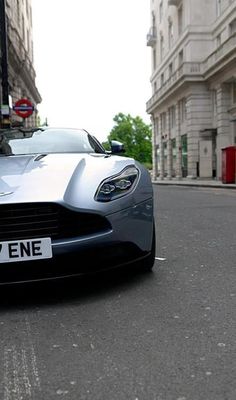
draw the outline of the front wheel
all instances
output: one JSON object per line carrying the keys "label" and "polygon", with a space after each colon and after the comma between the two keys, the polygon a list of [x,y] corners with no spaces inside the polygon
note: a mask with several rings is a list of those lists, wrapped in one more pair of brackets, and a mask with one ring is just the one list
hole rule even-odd
{"label": "front wheel", "polygon": [[139,269],[143,272],[151,272],[153,268],[155,262],[156,244],[156,239],[155,226],[155,222],[153,222],[153,227],[152,244],[151,251],[148,257],[147,257],[143,260],[140,262]]}

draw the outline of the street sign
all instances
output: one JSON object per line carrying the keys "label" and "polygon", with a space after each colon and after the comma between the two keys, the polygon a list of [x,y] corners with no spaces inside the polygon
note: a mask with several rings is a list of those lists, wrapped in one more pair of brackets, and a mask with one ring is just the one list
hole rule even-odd
{"label": "street sign", "polygon": [[33,113],[34,109],[34,107],[30,100],[26,99],[27,98],[23,98],[19,100],[13,105],[13,109],[16,113],[18,115],[23,118],[28,118]]}
{"label": "street sign", "polygon": [[10,110],[9,105],[1,105],[1,112],[2,116],[9,116],[10,112]]}

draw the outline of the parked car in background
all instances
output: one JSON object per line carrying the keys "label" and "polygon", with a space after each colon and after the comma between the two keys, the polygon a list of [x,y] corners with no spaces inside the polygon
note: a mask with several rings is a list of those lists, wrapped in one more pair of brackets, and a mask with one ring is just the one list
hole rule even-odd
{"label": "parked car in background", "polygon": [[146,168],[134,159],[122,156],[123,148],[122,144],[113,140],[110,151],[106,151],[97,139],[82,129],[41,127],[32,129],[6,129],[0,131],[0,267],[0,283],[47,279],[84,274],[123,266],[151,270],[155,260],[155,223],[153,213],[153,193],[150,175]]}

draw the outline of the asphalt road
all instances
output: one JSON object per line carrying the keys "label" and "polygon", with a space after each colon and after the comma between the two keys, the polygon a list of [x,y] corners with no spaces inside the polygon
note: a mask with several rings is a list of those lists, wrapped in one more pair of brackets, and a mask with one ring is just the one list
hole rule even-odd
{"label": "asphalt road", "polygon": [[81,400],[236,400],[236,194],[236,190],[154,186],[156,202],[155,207],[157,235],[157,256],[163,260],[157,260],[153,274],[105,275],[92,280],[85,279],[62,282],[58,284],[41,284],[0,288],[0,400],[45,400],[58,399]]}

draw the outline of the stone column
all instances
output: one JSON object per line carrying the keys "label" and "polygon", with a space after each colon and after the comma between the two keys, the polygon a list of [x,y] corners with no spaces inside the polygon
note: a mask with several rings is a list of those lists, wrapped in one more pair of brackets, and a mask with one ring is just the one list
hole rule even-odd
{"label": "stone column", "polygon": [[180,104],[178,103],[176,103],[176,179],[180,180],[182,177],[182,158],[181,141],[180,122]]}
{"label": "stone column", "polygon": [[152,124],[152,172],[153,170],[152,175],[153,180],[156,180],[157,178],[157,144],[158,126],[158,119],[152,116],[151,118]]}
{"label": "stone column", "polygon": [[199,161],[199,147],[200,131],[204,129],[212,127],[212,118],[211,95],[206,86],[204,85],[192,86],[192,94],[187,97],[187,125],[188,135],[187,134],[188,141],[188,178],[193,179],[197,178],[197,164]]}
{"label": "stone column", "polygon": [[164,152],[163,137],[163,133],[161,121],[161,118],[158,119],[158,124],[159,130],[158,128],[160,140],[160,179],[163,180],[164,178]]}
{"label": "stone column", "polygon": [[167,177],[168,179],[172,179],[172,146],[170,134],[170,114],[169,109],[166,114],[166,123],[167,141]]}
{"label": "stone column", "polygon": [[230,123],[228,111],[230,107],[230,90],[229,85],[224,84],[217,88],[217,133],[216,144],[217,166],[217,179],[221,180],[222,174],[222,149],[229,146],[233,145],[230,133]]}

